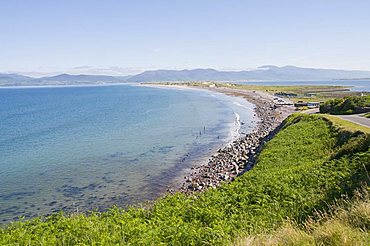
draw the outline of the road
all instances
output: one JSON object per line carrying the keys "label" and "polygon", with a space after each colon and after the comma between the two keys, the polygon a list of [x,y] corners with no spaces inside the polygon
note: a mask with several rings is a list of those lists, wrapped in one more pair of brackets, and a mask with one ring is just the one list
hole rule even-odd
{"label": "road", "polygon": [[[345,120],[370,128],[370,118],[366,118],[362,116],[365,114],[355,114],[351,115],[331,115],[337,117],[338,117]],[[310,109],[303,111],[302,112],[302,113],[311,114],[317,114],[319,113],[319,109],[317,108],[313,108],[315,109]]]}
{"label": "road", "polygon": [[356,123],[360,125],[365,126],[370,128],[370,118],[367,118],[363,117],[363,114],[355,114],[353,115],[334,115],[336,116],[346,120],[349,121]]}

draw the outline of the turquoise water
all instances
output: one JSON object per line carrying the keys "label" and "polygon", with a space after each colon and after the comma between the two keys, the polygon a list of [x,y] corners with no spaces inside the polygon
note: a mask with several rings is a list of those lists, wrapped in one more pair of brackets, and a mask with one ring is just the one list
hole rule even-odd
{"label": "turquoise water", "polygon": [[231,140],[239,125],[235,120],[235,113],[240,115],[241,120],[245,123],[239,131],[248,132],[254,127],[252,105],[243,100],[205,91],[165,89],[135,86],[103,86],[97,87],[26,88],[10,89],[0,89],[0,222],[7,222],[21,216],[29,217],[48,214],[54,211],[81,211],[94,208],[102,210],[114,205],[123,206],[152,199],[163,193],[169,186],[173,185],[173,178],[178,176],[195,161],[200,160]]}

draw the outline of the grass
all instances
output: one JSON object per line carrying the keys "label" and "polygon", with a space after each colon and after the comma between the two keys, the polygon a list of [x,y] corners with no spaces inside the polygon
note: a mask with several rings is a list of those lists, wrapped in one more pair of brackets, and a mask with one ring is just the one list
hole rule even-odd
{"label": "grass", "polygon": [[340,118],[336,116],[330,115],[322,114],[322,116],[328,119],[334,123],[338,128],[348,131],[362,131],[362,132],[370,134],[370,128],[365,126],[360,125],[353,122],[348,121]]}
{"label": "grass", "polygon": [[[191,83],[181,83],[190,86],[209,87],[210,84],[214,84],[217,87],[225,88],[229,88],[245,90],[255,90],[264,91],[272,94],[282,92],[289,93],[293,93],[301,95],[308,93],[314,93],[323,92],[328,93],[333,92],[339,93],[348,90],[348,87],[342,86],[312,86],[308,85],[300,86],[278,86],[256,85],[237,84],[221,83],[213,83],[209,82],[207,83],[195,82]],[[166,83],[169,84],[179,84],[177,83]]]}
{"label": "grass", "polygon": [[[303,86],[276,86],[256,85],[234,84],[227,83],[199,82],[189,82],[185,83],[173,82],[166,83],[160,83],[158,84],[171,85],[183,85],[199,87],[208,87],[213,84],[219,88],[229,88],[243,90],[252,90],[261,91],[272,94],[279,93],[292,93],[297,95],[294,97],[289,97],[290,100],[294,102],[303,101],[317,101],[322,102],[333,99],[338,98],[342,98],[346,96],[353,96],[360,95],[362,92],[357,92],[349,91],[349,87],[341,86],[309,86],[311,85]],[[255,83],[258,84],[258,82]]]}
{"label": "grass", "polygon": [[349,246],[356,245],[361,246],[370,245],[370,234],[367,232],[370,227],[370,198],[368,192],[364,190],[364,193],[360,193],[356,198],[341,200],[335,204],[326,211],[319,213],[308,219],[302,224],[298,224],[294,221],[288,220],[279,228],[271,233],[259,234],[237,239],[234,245],[241,245],[245,246],[250,245],[298,245],[328,245]]}
{"label": "grass", "polygon": [[211,189],[193,196],[186,196],[181,194],[169,195],[156,201],[150,209],[134,208],[126,210],[114,208],[106,212],[91,212],[87,214],[55,214],[49,217],[13,223],[0,230],[0,245],[226,245],[232,243],[235,239],[252,235],[272,234],[285,226],[288,217],[300,226],[318,211],[323,211],[345,194],[351,199],[356,189],[369,184],[366,169],[370,171],[370,136],[363,133],[339,130],[328,120],[320,116],[306,115],[294,115],[287,119],[284,127],[272,140],[267,143],[258,157],[257,164],[252,170],[237,178],[234,182],[225,184],[217,189]]}
{"label": "grass", "polygon": [[368,113],[363,116],[366,118],[370,118],[370,113]]}

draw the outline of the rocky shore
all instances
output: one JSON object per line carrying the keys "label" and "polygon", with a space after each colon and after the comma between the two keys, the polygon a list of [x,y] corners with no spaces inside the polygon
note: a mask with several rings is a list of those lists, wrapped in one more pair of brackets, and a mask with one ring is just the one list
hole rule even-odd
{"label": "rocky shore", "polygon": [[252,91],[238,90],[226,88],[213,88],[209,90],[220,92],[229,95],[242,97],[255,105],[255,113],[259,120],[256,127],[252,133],[246,134],[230,144],[230,145],[218,150],[216,154],[212,155],[207,164],[199,166],[192,167],[190,174],[184,177],[184,182],[178,191],[188,193],[197,192],[216,187],[222,183],[232,181],[237,176],[250,169],[254,166],[256,155],[259,151],[265,142],[272,138],[274,134],[278,131],[283,120],[294,111],[293,107],[289,106],[279,105],[275,99],[269,94],[257,91]]}

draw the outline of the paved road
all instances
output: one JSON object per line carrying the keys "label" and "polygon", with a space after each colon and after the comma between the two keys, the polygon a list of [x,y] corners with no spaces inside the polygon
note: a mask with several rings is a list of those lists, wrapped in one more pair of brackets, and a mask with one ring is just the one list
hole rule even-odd
{"label": "paved road", "polygon": [[[370,118],[366,118],[362,116],[365,114],[355,114],[351,115],[331,115],[337,117],[338,117],[343,119],[360,125],[365,126],[370,128]],[[315,109],[309,109],[301,112],[308,114],[317,114],[319,113],[319,109],[317,108],[313,108]]]}
{"label": "paved road", "polygon": [[362,125],[370,128],[370,118],[367,118],[363,117],[363,114],[355,114],[353,115],[336,115],[336,116],[346,120],[349,121],[356,123],[360,125]]}

